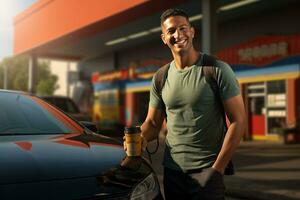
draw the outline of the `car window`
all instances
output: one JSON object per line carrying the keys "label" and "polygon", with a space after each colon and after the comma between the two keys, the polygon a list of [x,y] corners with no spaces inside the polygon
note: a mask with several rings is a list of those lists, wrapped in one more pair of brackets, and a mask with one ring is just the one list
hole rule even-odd
{"label": "car window", "polygon": [[43,98],[47,101],[61,109],[66,112],[72,114],[76,114],[80,112],[77,106],[72,100],[67,98],[63,98],[57,97],[58,98],[52,97],[46,97],[48,98]]}
{"label": "car window", "polygon": [[81,133],[83,130],[83,128],[71,119],[61,112],[49,104],[38,98],[37,97],[20,94],[10,93],[4,93],[0,93],[0,134],[45,134],[68,133]]}
{"label": "car window", "polygon": [[79,113],[79,109],[78,108],[75,104],[74,102],[69,99],[68,98],[65,102],[67,110],[69,110],[66,112],[74,114],[76,113]]}

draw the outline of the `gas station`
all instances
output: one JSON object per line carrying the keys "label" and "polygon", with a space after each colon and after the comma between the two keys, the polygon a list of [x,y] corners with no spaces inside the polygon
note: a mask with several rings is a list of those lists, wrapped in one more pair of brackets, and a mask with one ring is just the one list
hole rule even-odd
{"label": "gas station", "polygon": [[282,139],[282,130],[287,127],[299,127],[300,107],[300,29],[298,25],[300,2],[296,0],[242,0],[174,0],[170,1],[146,0],[116,0],[112,1],[104,0],[100,1],[96,0],[77,1],[69,0],[40,0],[14,18],[14,55],[30,55],[29,79],[28,86],[31,92],[35,93],[37,60],[42,58],[77,61],[81,75],[81,81],[89,81],[93,86],[94,91],[93,121],[100,124],[100,127],[107,128],[114,126],[135,125],[142,123],[145,118],[147,112],[151,79],[156,70],[163,65],[171,61],[172,56],[168,48],[161,42],[160,14],[166,9],[174,7],[183,9],[189,14],[191,23],[196,31],[195,46],[199,51],[215,55],[231,65],[239,81],[246,106],[249,123],[246,138],[277,141]]}

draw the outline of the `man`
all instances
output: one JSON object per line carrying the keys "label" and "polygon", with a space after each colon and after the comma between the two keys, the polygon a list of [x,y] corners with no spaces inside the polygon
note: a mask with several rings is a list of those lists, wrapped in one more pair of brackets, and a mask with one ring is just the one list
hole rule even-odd
{"label": "man", "polygon": [[154,76],[150,93],[150,99],[147,117],[142,126],[143,150],[147,146],[147,142],[156,139],[165,117],[167,121],[167,130],[165,154],[163,162],[164,168],[164,190],[166,199],[224,199],[224,189],[223,176],[225,168],[232,156],[239,143],[241,138],[245,131],[246,121],[244,106],[239,87],[233,72],[227,64],[221,61],[217,60],[215,66],[217,82],[224,109],[230,122],[227,133],[223,113],[217,105],[218,101],[214,93],[206,81],[202,71],[201,61],[204,55],[194,49],[193,42],[195,31],[189,22],[188,17],[182,10],[176,9],[168,9],[161,15],[162,40],[170,49],[174,59],[170,64],[167,78],[161,93],[162,98],[160,98],[158,88],[155,84],[156,75]]}

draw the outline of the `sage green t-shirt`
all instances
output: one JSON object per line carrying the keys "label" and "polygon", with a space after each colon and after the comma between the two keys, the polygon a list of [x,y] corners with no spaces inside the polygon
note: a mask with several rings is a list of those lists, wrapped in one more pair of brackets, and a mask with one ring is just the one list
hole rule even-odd
{"label": "sage green t-shirt", "polygon": [[[214,163],[221,148],[226,130],[222,111],[220,108],[220,102],[209,84],[206,80],[202,70],[202,58],[200,58],[195,65],[189,67],[182,70],[177,69],[174,61],[171,62],[166,82],[162,90],[162,101],[159,97],[157,89],[155,85],[155,75],[152,81],[152,87],[150,91],[150,99],[149,106],[158,109],[162,109],[163,101],[166,107],[167,121],[167,128],[168,132],[166,138],[166,145],[163,163],[164,166],[175,170],[188,170],[209,167]],[[216,79],[219,89],[220,96],[223,101],[240,94],[239,85],[233,71],[229,65],[221,61],[217,60],[215,68],[216,72]]]}

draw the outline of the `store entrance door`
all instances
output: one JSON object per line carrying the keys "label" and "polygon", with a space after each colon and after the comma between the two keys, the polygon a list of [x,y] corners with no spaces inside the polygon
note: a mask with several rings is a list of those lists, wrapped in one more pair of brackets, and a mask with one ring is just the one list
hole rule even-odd
{"label": "store entrance door", "polygon": [[265,94],[266,96],[265,90],[266,86],[264,82],[260,82],[256,83],[251,83],[247,85],[247,89],[248,95],[247,93],[248,98],[249,124],[249,133],[253,136],[251,137],[260,136],[265,136],[266,132],[266,109]]}
{"label": "store entrance door", "polygon": [[249,99],[249,103],[250,109],[249,107],[250,115],[250,131],[251,135],[256,136],[264,136],[265,134],[266,121],[265,114],[265,110],[264,112],[265,106],[265,97],[252,97]]}

